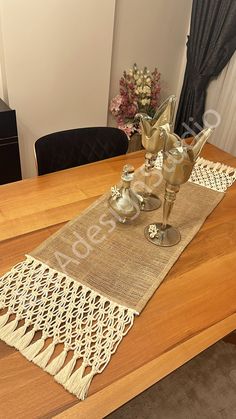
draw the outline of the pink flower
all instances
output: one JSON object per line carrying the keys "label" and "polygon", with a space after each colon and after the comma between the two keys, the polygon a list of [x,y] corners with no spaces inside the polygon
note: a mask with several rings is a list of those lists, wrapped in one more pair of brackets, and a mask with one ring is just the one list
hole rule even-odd
{"label": "pink flower", "polygon": [[129,136],[131,136],[134,132],[135,131],[133,126],[130,122],[129,124],[120,124],[119,123],[118,128],[122,130]]}
{"label": "pink flower", "polygon": [[121,95],[119,95],[115,96],[111,101],[110,106],[110,111],[111,111],[113,115],[115,115],[119,112],[121,104],[122,104],[123,100]]}
{"label": "pink flower", "polygon": [[129,105],[127,109],[127,116],[132,117],[134,117],[136,114],[138,110],[138,107],[133,103]]}
{"label": "pink flower", "polygon": [[139,121],[134,118],[137,112],[146,112],[148,115],[153,116],[158,105],[160,94],[160,74],[156,67],[152,73],[145,66],[141,73],[136,64],[134,64],[132,69],[123,72],[123,75],[119,82],[119,94],[112,99],[110,105],[110,110],[116,120],[118,127],[126,132],[127,135],[131,135],[135,132],[140,132]]}

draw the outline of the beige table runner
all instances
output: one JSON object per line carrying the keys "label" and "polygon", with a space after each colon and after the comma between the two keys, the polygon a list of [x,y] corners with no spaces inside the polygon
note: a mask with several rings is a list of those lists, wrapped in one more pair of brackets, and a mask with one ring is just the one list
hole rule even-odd
{"label": "beige table runner", "polygon": [[[117,222],[108,206],[106,197],[102,198],[86,211],[64,227],[30,254],[35,258],[43,262],[54,269],[65,274],[114,302],[129,308],[138,313],[142,310],[171,267],[187,245],[192,239],[210,213],[222,198],[224,194],[187,182],[182,188],[178,194],[170,221],[180,228],[182,240],[176,246],[167,248],[160,248],[147,241],[144,236],[144,229],[148,224],[162,219],[162,208],[154,212],[141,212],[138,218],[128,225]],[[163,201],[163,183],[159,192],[159,196]]]}
{"label": "beige table runner", "polygon": [[[189,182],[180,189],[173,212],[171,223],[179,227],[182,239],[178,245],[170,248],[160,248],[147,241],[144,236],[144,227],[151,222],[161,220],[162,210],[142,214],[131,224],[121,225],[107,207],[106,196],[102,197],[78,217],[67,224],[60,230],[27,256],[26,260],[16,266],[0,279],[0,309],[6,309],[0,317],[0,339],[19,350],[26,358],[38,365],[50,374],[69,391],[82,400],[86,396],[90,383],[94,375],[103,371],[121,340],[133,324],[134,315],[140,313],[149,299],[158,287],[181,253],[197,232],[207,217],[221,200],[225,194]],[[57,344],[62,344],[60,354],[55,358],[54,351]],[[163,198],[163,184],[159,190],[159,196]],[[68,353],[73,350],[73,358],[69,358]]]}

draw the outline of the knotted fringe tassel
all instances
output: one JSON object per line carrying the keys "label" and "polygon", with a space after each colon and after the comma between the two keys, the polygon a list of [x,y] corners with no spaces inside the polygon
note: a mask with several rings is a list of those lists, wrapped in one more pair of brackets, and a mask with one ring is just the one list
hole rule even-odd
{"label": "knotted fringe tassel", "polygon": [[[1,299],[0,308],[4,300],[4,309],[8,308],[9,312],[0,316],[0,338],[16,348],[28,359],[54,376],[55,380],[80,399],[85,398],[93,377],[96,373],[101,372],[108,363],[112,354],[116,349],[121,340],[132,326],[136,312],[111,301],[94,291],[51,268],[47,265],[28,255],[26,260],[5,275],[3,279],[9,286],[1,287]],[[93,337],[101,330],[104,330],[104,342],[100,343],[100,338],[87,340],[87,336],[91,334],[90,320],[86,323],[88,305],[89,313],[94,320]],[[66,346],[55,359],[51,360],[56,346],[59,340]],[[56,300],[51,299],[49,292],[47,301],[41,297],[41,290],[49,291],[58,296]],[[66,330],[71,330],[71,335],[65,337],[65,320],[61,313],[70,306],[66,320]],[[53,330],[54,340],[47,348],[45,342],[48,337],[48,330]],[[79,318],[78,325],[82,322],[81,328],[74,324],[74,315]],[[107,319],[107,315],[111,316],[112,331],[110,331]],[[68,363],[67,356],[68,351],[74,351],[73,356]],[[81,341],[85,341],[85,349],[82,356],[81,352]],[[26,303],[22,295],[29,295],[30,304]],[[78,358],[82,358],[82,364],[78,369],[76,365]],[[86,365],[91,365],[91,371],[86,375]],[[17,316],[12,321],[12,311]],[[73,283],[73,292],[68,292],[71,288]],[[94,361],[94,353],[98,354]],[[37,337],[39,330],[41,338]],[[53,313],[53,318],[49,314]],[[109,333],[105,333],[108,329]]]}
{"label": "knotted fringe tassel", "polygon": [[28,347],[32,341],[36,332],[36,331],[34,328],[27,333],[20,339],[19,340],[15,345],[15,346],[18,350],[22,351]]}
{"label": "knotted fringe tassel", "polygon": [[64,387],[72,393],[75,394],[78,386],[82,379],[86,366],[83,362],[82,365],[71,375],[69,379],[65,382]]}
{"label": "knotted fringe tassel", "polygon": [[95,374],[95,373],[92,369],[90,373],[84,376],[83,375],[87,364],[83,363],[82,364],[70,377],[63,385],[67,390],[78,397],[79,399],[84,400],[86,396],[91,382]]}
{"label": "knotted fringe tassel", "polygon": [[45,371],[52,375],[56,375],[60,370],[63,366],[65,362],[67,356],[68,350],[64,349],[56,358],[52,360],[52,361],[45,369]]}
{"label": "knotted fringe tassel", "polygon": [[215,170],[222,173],[223,172],[224,172],[229,175],[236,175],[236,168],[229,166],[219,162],[213,162],[200,157],[200,158],[197,159],[196,165],[199,166],[203,167],[203,168]]}
{"label": "knotted fringe tassel", "polygon": [[7,336],[13,332],[16,328],[18,324],[18,320],[16,317],[15,319],[11,321],[12,322],[6,324],[5,326],[0,329],[0,339],[6,342],[7,338]]}
{"label": "knotted fringe tassel", "polygon": [[43,347],[45,343],[45,339],[44,338],[40,338],[34,343],[30,345],[25,349],[21,351],[24,356],[30,361],[32,361],[34,357],[38,356],[37,355]]}
{"label": "knotted fringe tassel", "polygon": [[8,311],[7,313],[1,316],[0,319],[0,328],[4,326],[5,326],[5,325],[7,322],[10,316],[10,314]]}
{"label": "knotted fringe tassel", "polygon": [[68,362],[64,368],[62,368],[60,372],[56,374],[54,378],[56,381],[64,386],[64,385],[71,375],[74,368],[77,360],[77,356],[74,355],[70,361]]}
{"label": "knotted fringe tassel", "polygon": [[92,380],[95,374],[96,373],[92,371],[85,376],[82,379],[78,384],[76,389],[75,390],[74,394],[81,400],[84,400],[86,397]]}
{"label": "knotted fringe tassel", "polygon": [[52,342],[46,349],[34,358],[32,360],[35,364],[44,369],[47,365],[54,351],[56,343],[54,342]]}
{"label": "knotted fringe tassel", "polygon": [[7,337],[7,344],[11,346],[16,347],[18,350],[18,343],[19,343],[21,338],[25,335],[26,330],[28,326],[29,325],[25,324],[24,325],[14,331],[11,335]]}

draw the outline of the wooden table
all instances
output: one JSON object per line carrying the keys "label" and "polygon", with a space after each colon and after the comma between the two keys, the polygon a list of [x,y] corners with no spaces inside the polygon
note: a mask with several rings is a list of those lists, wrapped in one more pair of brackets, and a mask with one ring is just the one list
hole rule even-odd
{"label": "wooden table", "polygon": [[[189,360],[236,328],[236,182],[227,192],[223,200],[206,221],[200,231],[181,256],[133,326],[130,332],[123,340],[112,360],[103,373],[95,377],[91,386],[89,396],[84,402],[80,402],[54,381],[52,377],[33,364],[29,362],[17,351],[0,341],[0,419],[17,418],[102,418]],[[127,162],[137,167],[143,162],[143,152],[137,152],[132,154],[44,176],[6,185],[0,187],[0,275],[10,268],[14,264],[23,259],[24,255],[31,250],[91,203],[112,185],[118,181],[122,165]],[[202,156],[215,161],[220,161],[236,167],[236,159],[208,144]]]}

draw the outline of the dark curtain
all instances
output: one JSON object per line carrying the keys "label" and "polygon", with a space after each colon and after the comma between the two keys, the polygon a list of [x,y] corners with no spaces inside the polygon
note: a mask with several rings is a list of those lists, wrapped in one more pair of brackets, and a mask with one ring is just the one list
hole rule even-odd
{"label": "dark curtain", "polygon": [[205,108],[206,91],[210,80],[218,75],[229,61],[236,48],[236,0],[193,0],[191,19],[190,32],[187,43],[187,61],[182,89],[176,119],[175,132],[182,136],[188,136],[187,131],[189,131],[189,135],[193,135],[193,131],[196,133],[202,129],[203,125],[202,119]]}

